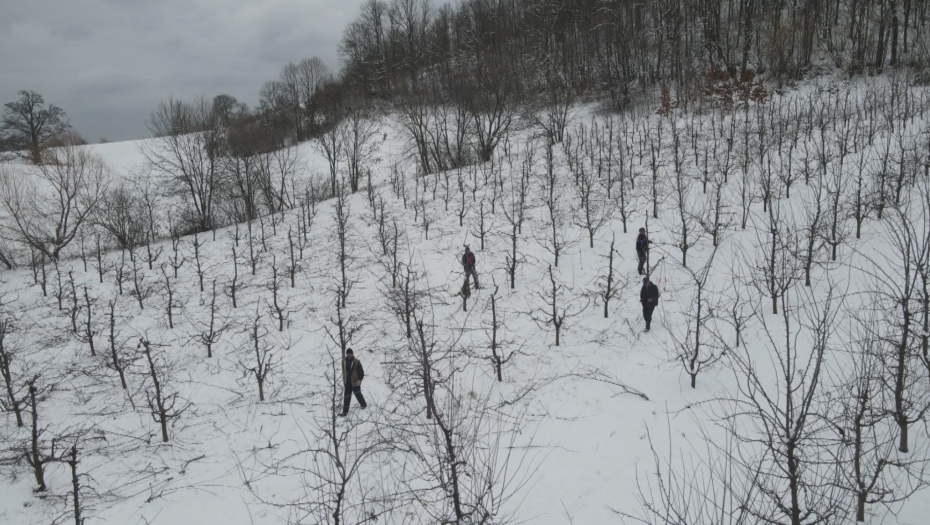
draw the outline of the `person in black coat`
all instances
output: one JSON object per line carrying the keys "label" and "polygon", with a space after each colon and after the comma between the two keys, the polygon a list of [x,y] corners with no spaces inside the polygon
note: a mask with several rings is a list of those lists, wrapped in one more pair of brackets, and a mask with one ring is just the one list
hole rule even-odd
{"label": "person in black coat", "polygon": [[653,312],[658,303],[659,295],[659,291],[656,285],[646,276],[643,280],[643,285],[640,296],[641,302],[643,306],[643,313],[646,324],[646,331],[650,331]]}
{"label": "person in black coat", "polygon": [[648,239],[645,228],[639,228],[639,234],[636,240],[636,250],[638,262],[638,275],[646,275],[645,265],[648,259],[648,254],[650,241]]}
{"label": "person in black coat", "polygon": [[346,352],[346,358],[343,364],[344,370],[344,401],[343,410],[340,416],[346,416],[349,409],[353,392],[362,409],[368,406],[361,392],[361,384],[364,377],[364,370],[360,361],[354,358],[354,352],[350,347]]}

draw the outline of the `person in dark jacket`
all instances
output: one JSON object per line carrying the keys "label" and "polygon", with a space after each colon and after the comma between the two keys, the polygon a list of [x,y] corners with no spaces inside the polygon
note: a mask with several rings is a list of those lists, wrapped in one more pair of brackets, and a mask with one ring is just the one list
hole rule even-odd
{"label": "person in dark jacket", "polygon": [[650,331],[653,312],[658,303],[659,295],[659,291],[656,285],[652,283],[648,276],[643,279],[643,285],[640,296],[641,302],[643,306],[643,313],[646,324],[646,332]]}
{"label": "person in dark jacket", "polygon": [[344,380],[344,401],[343,410],[340,416],[346,416],[350,407],[351,399],[353,392],[362,409],[368,406],[361,392],[361,384],[364,377],[364,370],[360,361],[354,358],[354,352],[350,347],[346,352],[346,358],[343,364]]}
{"label": "person in dark jacket", "polygon": [[477,276],[475,269],[475,265],[476,261],[475,256],[468,245],[465,245],[465,252],[462,257],[461,261],[465,272],[465,282],[467,283],[469,279],[470,275],[473,280],[475,289],[480,289]]}
{"label": "person in dark jacket", "polygon": [[639,234],[636,240],[636,250],[638,261],[638,275],[646,275],[645,265],[648,259],[648,254],[650,241],[648,239],[645,228],[639,228]]}

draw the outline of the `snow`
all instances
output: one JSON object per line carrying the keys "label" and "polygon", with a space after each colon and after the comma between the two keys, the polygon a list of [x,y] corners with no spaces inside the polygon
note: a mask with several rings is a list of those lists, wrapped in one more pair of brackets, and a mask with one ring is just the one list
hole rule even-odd
{"label": "snow", "polygon": [[[432,313],[439,342],[453,346],[459,387],[499,407],[481,432],[519,420],[512,463],[515,493],[502,507],[518,524],[624,523],[615,511],[638,514],[637,485],[647,485],[656,468],[650,446],[666,459],[702,456],[704,432],[719,440],[719,416],[737,390],[734,374],[723,361],[700,373],[695,390],[672,355],[692,293],[672,237],[676,223],[671,196],[662,202],[659,221],[649,219],[654,260],[665,257],[653,275],[662,295],[651,332],[643,333],[634,247],[636,232],[650,207],[642,198],[626,233],[616,217],[597,233],[593,250],[581,228],[571,227],[582,240],[563,255],[556,275],[566,287],[566,300],[587,308],[577,317],[566,319],[560,346],[554,347],[554,331],[533,321],[530,313],[540,309],[551,257],[532,233],[541,227],[538,181],[533,183],[531,205],[518,250],[524,258],[512,291],[505,268],[510,242],[500,209],[483,251],[474,237],[477,209],[469,192],[466,225],[459,228],[455,198],[446,213],[442,199],[428,201],[429,239],[389,188],[390,167],[400,161],[412,194],[414,172],[396,118],[386,120],[374,172],[379,194],[404,230],[405,254],[435,294]],[[100,285],[92,263],[86,273],[79,258],[61,261],[63,276],[72,270],[78,291],[86,286],[95,305],[98,347],[105,347],[105,302],[117,299],[118,338],[133,354],[140,337],[148,338],[173,367],[170,386],[189,407],[170,428],[171,443],[161,444],[159,429],[145,408],[145,369],[141,360],[129,367],[131,402],[115,376],[70,333],[70,320],[51,295],[43,297],[28,268],[2,274],[3,311],[17,319],[8,343],[18,348],[23,370],[41,371],[41,383],[59,385],[39,407],[49,433],[94,427],[97,440],[88,440],[79,468],[85,477],[88,524],[317,523],[286,504],[304,496],[305,468],[321,470],[306,451],[314,447],[330,408],[330,358],[340,351],[327,334],[335,316],[333,285],[339,269],[333,232],[333,200],[320,203],[295,288],[283,288],[292,312],[282,335],[266,311],[271,256],[265,254],[257,276],[250,275],[240,240],[238,309],[221,294],[219,316],[231,325],[208,358],[192,337],[207,320],[212,280],[222,289],[232,276],[230,227],[202,237],[207,292],[198,289],[190,237],[183,240],[187,260],[176,282],[175,328],[169,330],[160,293],[146,300],[143,311],[129,294],[118,295],[112,273]],[[362,327],[351,344],[366,370],[363,390],[370,407],[363,413],[353,401],[347,445],[351,451],[383,423],[410,417],[427,429],[416,398],[410,401],[390,368],[396,352],[407,344],[400,324],[387,307],[376,229],[364,192],[350,196],[354,287],[343,315]],[[70,473],[63,464],[50,467],[47,495],[34,494],[31,474],[22,465],[8,470],[0,481],[0,524],[67,522]],[[768,310],[770,302],[734,276],[739,257],[764,241],[762,208],[754,203],[748,231],[733,229],[718,252],[708,288],[718,299],[731,292],[752,294],[768,322],[778,324]],[[883,250],[881,224],[867,220],[862,240],[851,239],[840,247],[842,262],[814,269],[814,295],[821,298],[829,279],[844,285],[850,310],[869,300],[855,293],[871,283],[854,270]],[[257,308],[282,349],[261,404],[254,380],[239,367],[240,356],[248,357],[248,325]],[[396,452],[381,454],[365,463],[348,490],[357,498],[392,485],[416,461]],[[498,285],[506,351],[519,350],[497,383],[487,357],[488,298]],[[144,161],[138,141],[89,146],[122,175],[141,173]],[[920,524],[930,510],[926,489],[889,511],[870,505],[876,523]],[[604,257],[613,237],[619,250],[614,265],[623,290],[611,303],[608,320],[591,298],[607,268]],[[467,241],[476,253],[482,290],[473,291],[466,314],[454,294],[461,282],[460,249]],[[773,382],[761,324],[753,320],[743,335],[764,374]],[[287,263],[287,229],[297,229],[298,213],[288,212],[269,243],[279,265]],[[311,143],[299,145],[307,176],[324,177],[327,165]],[[565,207],[576,206],[562,146],[555,147]],[[513,139],[513,158],[500,164],[506,178],[519,176],[523,131]],[[431,522],[421,507],[413,505],[383,522]],[[10,415],[0,422],[0,443],[10,443],[25,436]],[[143,270],[149,284],[163,281],[158,267],[172,250],[168,241],[154,270]],[[699,268],[711,250],[706,239],[688,255]],[[802,180],[785,206],[802,207]],[[924,427],[914,425],[912,443],[928,440]],[[795,305],[806,299],[799,284],[789,297]],[[624,392],[619,383],[646,394],[647,399]],[[354,522],[361,521],[362,504],[355,498]],[[844,358],[831,355],[838,378]],[[586,108],[574,120],[585,123],[592,113]],[[646,174],[649,167],[635,158],[637,172]],[[784,95],[807,97],[814,88]],[[692,198],[704,198],[694,181]],[[664,171],[670,170],[668,139]],[[380,508],[373,498],[365,509]],[[844,346],[841,333],[833,346]]]}

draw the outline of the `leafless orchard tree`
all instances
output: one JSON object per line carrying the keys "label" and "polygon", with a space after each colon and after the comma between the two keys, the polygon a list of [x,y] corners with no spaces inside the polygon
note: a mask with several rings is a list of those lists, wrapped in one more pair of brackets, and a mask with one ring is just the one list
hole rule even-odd
{"label": "leafless orchard tree", "polygon": [[682,265],[682,270],[687,274],[690,291],[679,303],[684,323],[680,330],[673,329],[671,333],[676,345],[672,353],[674,359],[678,361],[690,378],[690,385],[692,389],[696,388],[697,377],[700,372],[711,367],[724,357],[724,348],[720,347],[713,335],[717,330],[716,325],[717,314],[713,298],[713,290],[709,289],[709,282],[712,275],[717,251],[715,247],[708,255],[703,265],[695,269]]}
{"label": "leafless orchard tree", "polygon": [[838,247],[846,241],[850,234],[848,221],[849,213],[845,206],[848,201],[848,190],[850,186],[848,180],[848,173],[843,170],[841,163],[837,162],[831,166],[829,174],[825,178],[826,206],[826,214],[822,234],[824,234],[824,242],[831,247],[831,261],[837,261]]}
{"label": "leafless orchard tree", "polygon": [[483,357],[489,360],[494,370],[498,382],[503,382],[503,367],[519,354],[520,348],[507,350],[516,344],[514,340],[506,338],[505,333],[508,314],[500,305],[499,287],[495,284],[488,300],[485,305],[484,311],[485,315],[490,314],[490,318],[484,316],[482,323],[484,331],[488,339],[488,344],[492,355]]}
{"label": "leafless orchard tree", "polygon": [[231,320],[225,316],[220,316],[220,309],[217,300],[217,284],[215,279],[211,287],[210,303],[205,306],[207,314],[207,320],[203,321],[198,320],[194,320],[193,323],[197,331],[190,337],[202,345],[203,345],[206,351],[206,357],[211,358],[213,354],[213,347],[219,342],[222,337],[231,327]]}
{"label": "leafless orchard tree", "polygon": [[340,298],[338,307],[345,308],[347,304],[347,299],[358,279],[352,275],[355,261],[353,243],[354,230],[350,223],[351,212],[347,199],[346,191],[341,190],[337,193],[334,205],[334,224],[331,233],[331,240],[336,244],[336,255],[339,273],[336,277],[337,290]]}
{"label": "leafless orchard tree", "polygon": [[614,197],[615,207],[623,226],[623,232],[627,234],[627,225],[639,203],[635,189],[633,152],[630,143],[633,139],[634,130],[626,119],[621,119],[616,126],[617,130],[614,137],[615,144],[613,148],[616,152],[616,159],[611,159],[611,163],[616,163],[615,171],[617,180],[616,184],[617,190]]}
{"label": "leafless orchard tree", "polygon": [[[610,509],[622,518],[646,525],[667,525],[673,523],[686,523],[690,525],[748,525],[755,523],[749,509],[749,503],[755,500],[758,492],[752,483],[751,472],[743,472],[738,457],[738,439],[728,430],[725,440],[709,436],[705,429],[701,429],[702,450],[690,456],[675,453],[671,428],[668,429],[669,447],[664,457],[657,449],[651,432],[647,429],[652,459],[652,470],[648,479],[641,479],[637,468],[637,490],[636,497],[639,509],[635,514],[625,510]],[[699,448],[692,445],[695,452]]]}
{"label": "leafless orchard tree", "polygon": [[133,357],[129,356],[124,352],[126,340],[119,340],[120,333],[117,329],[118,320],[116,310],[118,299],[114,298],[108,302],[107,333],[107,340],[108,346],[104,363],[105,367],[114,371],[118,374],[121,386],[124,391],[129,394],[128,384],[126,378],[126,370],[134,361]]}
{"label": "leafless orchard tree", "polygon": [[603,301],[603,315],[605,319],[608,318],[610,300],[618,299],[622,296],[622,292],[630,282],[626,277],[622,277],[615,274],[614,265],[614,256],[619,254],[615,248],[615,240],[613,237],[606,257],[607,261],[607,273],[597,279],[603,283],[601,290],[598,293],[599,299]]}
{"label": "leafless orchard tree", "polygon": [[266,383],[282,359],[281,355],[293,345],[283,337],[272,337],[272,333],[264,325],[260,311],[257,307],[255,314],[252,318],[246,330],[247,336],[238,352],[237,363],[243,374],[243,378],[250,377],[254,379],[257,385],[260,403],[265,401],[265,391]]}
{"label": "leafless orchard tree", "polygon": [[[406,470],[394,469],[398,473],[405,472],[398,482],[431,522],[455,524],[490,523],[496,520],[508,521],[514,517],[504,511],[506,503],[522,491],[531,479],[532,467],[525,451],[518,444],[517,424],[523,421],[518,413],[515,418],[516,423],[507,422],[490,408],[489,393],[467,394],[474,391],[458,383],[457,372],[453,371],[451,377],[439,384],[428,401],[432,408],[433,419],[428,424],[398,422],[394,447],[408,458]],[[415,417],[404,413],[404,418]]]}
{"label": "leafless orchard tree", "polygon": [[67,447],[62,447],[62,443],[68,441],[70,429],[58,427],[49,421],[48,415],[42,412],[43,403],[49,399],[51,393],[61,386],[57,381],[43,381],[37,374],[26,382],[27,391],[22,402],[23,409],[30,421],[24,436],[6,443],[0,449],[0,465],[10,465],[14,466],[26,464],[35,482],[34,491],[43,493],[48,490],[48,467],[63,460],[67,451]]}
{"label": "leafless orchard tree", "polygon": [[432,419],[435,408],[432,398],[437,384],[443,379],[437,368],[441,360],[446,356],[447,342],[439,339],[437,327],[435,323],[432,302],[436,300],[428,290],[424,290],[416,271],[408,265],[405,270],[403,285],[396,289],[390,290],[386,296],[389,308],[395,315],[406,333],[406,342],[394,350],[389,363],[388,385],[397,390],[407,404],[416,404],[419,408],[414,411],[418,414],[425,409],[425,419]]}
{"label": "leafless orchard tree", "polygon": [[[673,188],[672,195],[677,213],[676,222],[669,228],[675,240],[675,246],[681,253],[681,263],[683,267],[687,267],[687,252],[699,244],[705,232],[701,227],[701,223],[712,225],[712,221],[708,220],[708,210],[703,206],[700,211],[695,211],[691,193],[691,182],[685,170],[685,147],[682,143],[680,131],[673,125],[672,143],[673,163]],[[712,226],[711,231],[715,231]]]}
{"label": "leafless orchard tree", "polygon": [[19,359],[17,348],[9,336],[14,332],[13,320],[5,318],[0,321],[0,374],[4,382],[4,395],[0,407],[5,412],[12,412],[15,417],[17,427],[24,427],[23,412],[26,410],[24,396],[21,396],[21,391],[26,386],[22,379],[22,372],[18,363]]}
{"label": "leafless orchard tree", "polygon": [[803,265],[805,286],[811,287],[811,272],[813,268],[823,263],[824,239],[825,220],[824,205],[825,199],[823,187],[818,176],[801,200],[803,206],[802,210],[795,213],[801,222],[802,230],[802,235],[799,252],[797,256]]}
{"label": "leafless orchard tree", "polygon": [[88,344],[91,357],[96,357],[96,347],[95,338],[98,334],[98,330],[94,320],[94,306],[99,302],[97,298],[92,299],[89,293],[86,284],[83,288],[83,308],[85,315],[84,321],[79,339],[86,344]]}
{"label": "leafless orchard tree", "polygon": [[330,356],[326,374],[324,408],[308,422],[305,443],[301,443],[299,449],[282,458],[276,458],[266,466],[270,476],[298,477],[302,488],[300,497],[282,502],[269,501],[271,505],[294,510],[299,515],[323,524],[391,522],[392,517],[399,511],[398,499],[386,477],[374,478],[379,481],[377,489],[368,477],[366,468],[381,459],[380,455],[388,450],[387,439],[379,434],[377,428],[370,428],[354,418],[340,419],[338,415],[342,408],[343,376],[337,356]]}
{"label": "leafless orchard tree", "polygon": [[748,265],[753,269],[754,275],[752,282],[762,294],[772,300],[772,314],[778,314],[779,302],[794,285],[800,277],[801,265],[792,254],[792,247],[797,245],[796,237],[784,215],[783,203],[775,200],[768,208],[764,224],[757,226],[757,236],[759,244],[753,259],[747,260]]}
{"label": "leafless orchard tree", "polygon": [[133,285],[133,289],[131,294],[138,302],[140,310],[144,310],[144,303],[155,291],[154,285],[150,282],[146,282],[146,276],[137,258],[132,260],[132,273],[131,278]]}
{"label": "leafless orchard tree", "polygon": [[843,466],[839,485],[853,497],[857,522],[865,522],[867,505],[889,506],[906,499],[926,485],[927,443],[918,444],[909,454],[900,453],[896,448],[897,428],[891,413],[885,409],[883,398],[885,391],[882,374],[882,342],[878,339],[880,318],[876,311],[867,311],[852,313],[851,317],[858,317],[848,335],[853,344],[848,355],[849,368],[840,375],[838,383],[834,388],[837,392],[837,403],[829,415],[830,421],[834,422],[836,434],[835,461]]}
{"label": "leafless orchard tree", "polygon": [[[738,386],[738,395],[733,399],[731,411],[738,420],[732,431],[742,445],[735,455],[736,466],[750,482],[756,497],[747,502],[746,510],[753,519],[798,525],[831,521],[841,514],[846,493],[839,488],[840,466],[832,461],[829,423],[818,417],[826,401],[824,381],[825,365],[833,348],[838,310],[831,287],[820,301],[809,295],[802,298],[803,307],[794,307],[786,296],[781,296],[781,314],[773,321],[760,314],[765,346],[770,354],[775,374],[771,380],[764,379],[759,370],[761,359],[745,346],[741,350],[727,348]],[[807,336],[803,339],[790,335],[801,330]]]}
{"label": "leafless orchard tree", "polygon": [[560,346],[561,333],[565,320],[577,317],[587,309],[588,303],[584,303],[578,298],[566,295],[571,293],[571,288],[567,289],[561,281],[561,277],[550,264],[546,272],[549,283],[545,291],[540,291],[535,293],[538,299],[536,308],[529,314],[540,328],[553,328],[555,333],[555,346]]}
{"label": "leafless orchard tree", "polygon": [[543,177],[540,195],[544,210],[542,223],[545,227],[536,231],[541,244],[554,258],[554,266],[558,268],[560,255],[578,243],[579,239],[571,235],[567,228],[569,218],[561,199],[562,189],[559,184],[558,170],[555,165],[552,144],[545,146],[545,172]]}
{"label": "leafless orchard tree", "polygon": [[930,226],[927,222],[929,207],[916,202],[911,205],[891,206],[884,221],[884,233],[888,241],[888,249],[871,254],[859,253],[870,265],[858,269],[872,280],[871,291],[884,316],[875,336],[881,344],[880,360],[883,373],[883,383],[887,389],[885,398],[888,402],[887,410],[892,414],[898,429],[900,452],[908,452],[910,448],[910,425],[923,421],[930,407],[930,392],[926,378],[916,375],[915,370],[926,369],[922,362],[923,351],[920,335],[920,294],[922,281],[920,267],[925,268],[930,260]]}
{"label": "leafless orchard tree", "polygon": [[171,381],[176,365],[170,362],[164,352],[157,352],[157,346],[144,337],[140,337],[137,349],[146,360],[147,368],[144,373],[146,386],[145,393],[150,414],[155,422],[160,426],[162,442],[169,442],[168,425],[179,419],[190,405],[179,397],[179,392],[172,387]]}
{"label": "leafless orchard tree", "polygon": [[286,285],[284,281],[284,273],[278,267],[275,256],[273,254],[271,268],[271,278],[265,288],[271,293],[270,301],[266,301],[266,306],[270,314],[277,322],[279,332],[283,332],[285,326],[294,310],[290,305],[290,297],[285,296],[284,289]]}
{"label": "leafless orchard tree", "polygon": [[[594,239],[597,232],[611,219],[613,204],[602,191],[593,166],[586,166],[585,160],[580,155],[572,154],[574,159],[570,164],[576,182],[575,187],[579,205],[575,209],[575,224],[580,227],[585,228],[588,234],[590,248],[594,248]],[[578,128],[579,141],[584,140],[583,137],[585,133],[583,127]],[[567,155],[570,148],[566,148]]]}
{"label": "leafless orchard tree", "polygon": [[489,232],[493,231],[495,228],[493,218],[489,218],[486,214],[485,200],[483,198],[479,205],[479,212],[475,221],[477,228],[476,230],[471,230],[471,234],[479,239],[481,252],[485,249],[485,239]]}
{"label": "leafless orchard tree", "polygon": [[36,250],[52,260],[57,260],[64,248],[68,246],[82,228],[91,218],[104,194],[110,179],[109,169],[103,160],[72,141],[44,152],[44,160],[35,173],[7,168],[0,171],[0,204],[9,218],[4,227],[8,237]]}

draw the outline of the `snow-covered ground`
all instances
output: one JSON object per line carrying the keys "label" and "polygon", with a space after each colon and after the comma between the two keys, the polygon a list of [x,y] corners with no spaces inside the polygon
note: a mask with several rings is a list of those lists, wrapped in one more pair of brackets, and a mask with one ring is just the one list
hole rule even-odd
{"label": "snow-covered ground", "polygon": [[[424,415],[403,323],[389,307],[391,284],[372,211],[364,191],[349,197],[349,278],[355,282],[340,313],[335,305],[340,273],[334,200],[319,202],[292,288],[286,273],[291,260],[287,233],[297,234],[303,214],[295,210],[251,225],[260,261],[252,276],[246,227],[228,228],[199,237],[205,291],[201,292],[191,237],[180,240],[185,262],[174,279],[166,268],[174,292],[173,329],[167,323],[164,265],[173,252],[168,240],[151,271],[137,253],[142,287],[151,290],[141,309],[129,281],[120,296],[112,269],[100,284],[94,260],[69,259],[48,268],[49,294],[44,297],[29,268],[2,273],[3,311],[15,327],[3,343],[15,350],[22,379],[38,375],[40,423],[47,439],[84,430],[79,468],[88,524],[323,523],[312,502],[332,503],[331,493],[318,491],[318,478],[338,471],[325,454],[327,432],[343,437],[344,459],[362,459],[346,493],[347,523],[438,523],[437,513],[452,512],[435,487],[434,426]],[[417,183],[396,118],[386,118],[374,170],[375,190],[399,228],[399,257],[417,274],[416,289],[430,292],[419,312],[435,342],[435,378],[445,415],[465,414],[459,436],[467,443],[467,427],[474,424],[479,447],[462,451],[468,487],[480,486],[481,464],[490,465],[503,496],[500,515],[487,523],[624,523],[623,514],[642,515],[637,488],[655,487],[656,459],[675,462],[679,473],[698,472],[712,461],[704,436],[722,447],[729,416],[742,409],[741,377],[726,356],[698,374],[695,389],[676,355],[694,308],[694,286],[677,247],[680,222],[674,189],[675,157],[671,126],[679,127],[692,216],[711,208],[713,190],[703,193],[700,179],[706,157],[712,169],[724,162],[724,152],[709,150],[711,127],[754,115],[755,105],[746,113],[683,113],[628,122],[630,129],[661,129],[659,219],[652,218],[650,133],[635,135],[627,151],[612,153],[636,174],[627,232],[616,210],[589,242],[565,148],[578,146],[577,124],[604,126],[606,116],[579,109],[571,126],[572,140],[554,147],[559,204],[566,216],[562,233],[570,242],[555,269],[548,249],[542,141],[528,141],[529,131],[516,132],[492,164],[450,173],[450,201],[443,202],[445,176],[430,176]],[[756,283],[766,248],[768,217],[760,201],[752,204],[745,231],[740,228],[740,173],[745,159],[758,193],[761,170],[788,158],[800,170],[801,149],[790,153],[774,146],[760,159],[752,136],[746,156],[738,133],[725,194],[728,226],[713,259],[705,292],[719,319],[708,322],[710,352],[728,350],[752,361],[772,393],[783,386],[776,374],[778,345],[768,343],[765,325],[779,342],[780,318]],[[796,282],[787,294],[789,306],[823,306],[833,284],[836,315],[819,392],[839,396],[849,370],[850,320],[875,299],[865,294],[876,282],[863,272],[890,253],[886,223],[867,219],[860,240],[851,234],[839,245],[837,262],[828,261],[829,247],[820,249],[810,289]],[[5,466],[0,484],[0,523],[13,525],[70,521],[71,472],[64,462],[48,466],[48,492],[34,494],[35,481],[26,465]],[[354,405],[348,419],[332,424],[332,359],[339,356],[337,317],[356,330],[350,344],[365,368],[366,412]],[[652,331],[644,333],[634,246],[637,228],[648,223],[652,242],[652,277],[662,292]],[[147,339],[164,370],[162,389],[178,394],[167,444],[145,401],[154,388],[138,346]],[[926,111],[893,134],[876,114],[876,138],[844,159],[851,168],[862,154],[874,170],[886,137],[906,136],[915,153],[926,157]],[[528,147],[533,149],[526,217],[518,238],[515,287],[507,271],[512,243],[507,215],[514,201]],[[930,493],[923,489],[890,510],[870,504],[875,523],[921,524],[930,512]],[[799,174],[787,199],[781,186],[773,200],[792,231],[802,230],[812,191]],[[97,356],[70,330],[71,274],[81,303],[85,288],[91,302]],[[272,352],[264,402],[259,402],[249,330],[257,313]],[[133,174],[145,164],[136,142],[90,146],[120,173]],[[473,291],[465,313],[457,296],[463,275],[458,263],[464,243],[475,249],[482,289]],[[126,391],[105,363],[109,349],[108,303],[115,300],[116,344],[128,360]],[[737,297],[758,314],[743,331],[744,348],[732,349],[733,330],[721,319]],[[490,359],[490,298],[495,292],[502,353],[512,355],[498,383]],[[209,357],[196,336],[207,329],[214,281],[218,290],[216,323],[225,329]],[[283,283],[280,292],[289,314],[282,332],[270,311],[273,260]],[[558,310],[567,309],[558,347],[547,315],[552,276],[560,287]],[[620,289],[604,318],[601,298],[611,242],[616,241],[613,279]],[[4,450],[29,437],[9,413],[0,423],[0,441]],[[688,253],[688,269],[699,271],[714,253],[707,234]],[[308,176],[323,177],[327,164],[311,144],[300,145]],[[773,97],[784,108],[819,103],[809,87]],[[407,204],[391,189],[390,168],[398,162],[405,177]],[[927,455],[925,425],[911,425],[912,455]],[[804,363],[811,346],[811,330],[792,325]],[[226,293],[233,275],[233,248],[237,255],[237,308]],[[488,233],[483,250],[477,237],[482,201]],[[464,180],[466,216],[459,226],[459,175]],[[59,271],[65,284],[63,310],[54,298]],[[757,431],[750,418],[736,419],[744,436]],[[849,90],[860,99],[881,80]],[[762,455],[751,443],[743,443],[743,458]],[[915,105],[930,101],[924,89],[913,89]],[[124,255],[113,251],[105,260],[116,265]],[[822,94],[836,101],[846,86]],[[809,307],[791,319],[806,324]],[[400,449],[418,443],[424,456]],[[842,178],[844,192],[854,191],[851,178]],[[81,306],[77,323],[86,323],[87,310]],[[498,172],[504,189],[492,189]],[[827,130],[830,149],[837,129]],[[926,190],[917,182],[907,193]]]}

